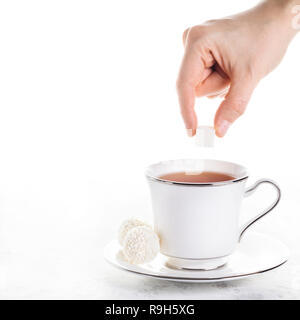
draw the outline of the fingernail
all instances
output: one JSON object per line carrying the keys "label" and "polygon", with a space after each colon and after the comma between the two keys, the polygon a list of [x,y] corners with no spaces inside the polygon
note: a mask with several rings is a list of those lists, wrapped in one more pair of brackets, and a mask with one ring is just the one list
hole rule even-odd
{"label": "fingernail", "polygon": [[187,135],[190,137],[194,136],[193,135],[193,130],[191,129],[186,129]]}
{"label": "fingernail", "polygon": [[222,120],[218,126],[217,127],[217,132],[218,136],[223,137],[225,135],[231,124],[231,123],[226,120]]}

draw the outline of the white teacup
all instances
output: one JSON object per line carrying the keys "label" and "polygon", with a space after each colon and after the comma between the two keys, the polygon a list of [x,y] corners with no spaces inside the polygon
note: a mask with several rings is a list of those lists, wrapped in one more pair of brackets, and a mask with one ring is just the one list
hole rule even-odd
{"label": "white teacup", "polygon": [[[248,177],[247,170],[242,166],[228,162],[216,160],[170,160],[151,165],[145,173],[150,186],[154,216],[154,227],[161,240],[161,253],[169,257],[168,263],[175,268],[199,269],[210,270],[225,264],[235,249],[242,235],[252,224],[272,210],[278,203],[280,199],[280,189],[274,182],[268,179],[258,180],[251,188],[244,189]],[[277,194],[276,200],[264,211],[250,220],[241,227],[239,221],[241,204],[244,197],[253,193],[259,185],[267,182],[276,188]],[[234,180],[212,183],[191,183],[171,182],[158,178],[162,175],[181,171],[210,171],[224,173],[234,177]]]}

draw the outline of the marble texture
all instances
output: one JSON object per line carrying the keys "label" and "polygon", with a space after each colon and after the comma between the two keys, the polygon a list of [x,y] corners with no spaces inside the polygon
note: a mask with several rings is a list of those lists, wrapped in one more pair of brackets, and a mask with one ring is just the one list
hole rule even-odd
{"label": "marble texture", "polygon": [[[134,215],[151,220],[151,210],[146,183],[140,193],[136,192],[134,199],[127,196],[136,188],[120,193],[116,190],[108,198],[99,197],[102,186],[101,182],[83,180],[79,181],[62,180],[51,192],[42,184],[25,188],[21,186],[11,189],[6,185],[0,185],[0,195],[2,193],[0,220],[0,299],[7,299],[300,299],[300,271],[299,236],[297,230],[298,217],[295,212],[286,208],[296,204],[297,199],[292,192],[288,201],[284,200],[274,213],[259,223],[254,229],[260,232],[266,232],[283,241],[290,247],[292,254],[288,263],[278,269],[248,279],[207,284],[193,284],[164,281],[137,276],[115,269],[104,261],[103,250],[105,244],[117,236],[117,226],[123,218]],[[252,206],[268,201],[258,197]],[[254,209],[250,206],[243,211],[250,211]]]}

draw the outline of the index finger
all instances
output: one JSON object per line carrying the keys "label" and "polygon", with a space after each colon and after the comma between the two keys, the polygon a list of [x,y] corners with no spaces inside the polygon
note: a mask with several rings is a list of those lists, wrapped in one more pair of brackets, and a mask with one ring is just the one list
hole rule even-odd
{"label": "index finger", "polygon": [[177,81],[177,89],[180,107],[185,126],[188,131],[189,135],[194,135],[196,131],[197,125],[197,117],[194,109],[196,93],[195,90],[197,86],[202,80],[204,77],[204,63],[202,58],[200,54],[193,48],[189,48],[185,52],[180,69],[179,74]]}

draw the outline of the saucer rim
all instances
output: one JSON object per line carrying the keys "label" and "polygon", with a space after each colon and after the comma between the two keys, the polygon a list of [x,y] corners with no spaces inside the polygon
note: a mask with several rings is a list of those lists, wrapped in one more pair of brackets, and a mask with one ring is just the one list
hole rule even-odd
{"label": "saucer rim", "polygon": [[204,278],[189,278],[177,276],[171,277],[173,276],[162,276],[153,274],[149,274],[132,270],[129,269],[124,266],[117,265],[105,257],[105,259],[109,264],[122,271],[131,273],[135,274],[139,276],[149,277],[157,279],[170,281],[185,282],[194,282],[192,283],[199,282],[213,282],[222,281],[237,280],[257,275],[262,274],[266,272],[268,272],[278,268],[288,262],[288,258],[281,263],[273,267],[259,271],[251,273],[237,275],[231,276],[218,277]]}
{"label": "saucer rim", "polygon": [[107,263],[120,270],[124,271],[141,276],[143,276],[157,279],[169,281],[186,282],[201,283],[199,282],[206,283],[211,282],[226,281],[242,279],[261,274],[271,271],[280,267],[288,262],[290,254],[290,250],[284,243],[277,239],[269,235],[263,233],[255,232],[251,232],[252,235],[265,236],[281,243],[285,248],[286,252],[282,262],[273,266],[269,268],[248,273],[217,277],[207,277],[209,278],[202,277],[195,277],[197,278],[177,276],[160,275],[155,272],[151,274],[149,273],[133,270],[128,266],[119,264],[109,258],[109,254],[107,254],[108,247],[112,244],[117,242],[115,240],[111,240],[104,248],[104,257]]}

